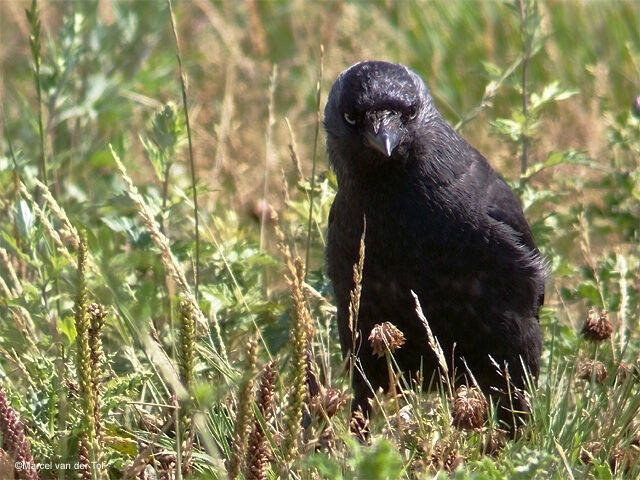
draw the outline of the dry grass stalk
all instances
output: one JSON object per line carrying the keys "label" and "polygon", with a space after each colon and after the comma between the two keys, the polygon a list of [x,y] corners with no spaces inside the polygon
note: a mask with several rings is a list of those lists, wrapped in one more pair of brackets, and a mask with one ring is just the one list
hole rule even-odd
{"label": "dry grass stalk", "polygon": [[416,308],[416,312],[426,331],[429,345],[436,356],[439,365],[443,373],[444,380],[449,394],[449,398],[454,398],[449,369],[442,349],[437,339],[433,334],[421,307],[418,297],[415,292],[411,291],[415,301]]}
{"label": "dry grass stalk", "polygon": [[[80,244],[80,236],[76,229],[72,226],[66,215],[54,198],[48,188],[38,181],[34,180],[42,193],[45,201],[49,207],[59,220],[63,226],[58,233],[45,213],[35,201],[24,184],[20,181],[19,189],[22,194],[32,206],[37,216],[40,220],[62,255],[72,264],[76,263],[72,255],[70,254],[65,241],[69,243],[77,250]],[[87,253],[86,263],[88,269],[94,272],[99,272],[89,251]],[[60,235],[65,238],[63,240]]]}
{"label": "dry grass stalk", "polygon": [[145,470],[150,461],[155,448],[158,444],[161,437],[167,433],[172,426],[174,426],[174,416],[168,415],[167,419],[163,426],[156,431],[146,447],[137,455],[132,464],[125,467],[123,473],[123,480],[132,480],[144,475]]}
{"label": "dry grass stalk", "polygon": [[312,317],[304,293],[304,286],[305,270],[303,262],[299,257],[293,258],[289,248],[286,244],[283,233],[276,226],[276,235],[278,239],[278,247],[284,258],[286,271],[285,279],[289,287],[292,304],[292,317],[293,323],[291,327],[292,367],[292,385],[285,414],[285,436],[283,448],[285,462],[290,465],[298,454],[298,440],[301,429],[300,425],[302,412],[302,408],[307,389],[307,343],[312,327]]}
{"label": "dry grass stalk", "polygon": [[[191,291],[183,269],[171,251],[168,238],[161,232],[151,212],[144,201],[137,188],[127,173],[125,168],[120,159],[110,145],[112,155],[117,166],[126,184],[129,196],[136,206],[139,214],[143,222],[149,231],[153,241],[156,246],[160,251],[160,257],[169,275],[180,289],[185,298],[193,305],[195,316],[200,323],[207,328],[207,321],[197,302],[195,297]],[[220,354],[222,358],[228,366],[228,357],[224,343],[220,343]],[[219,325],[216,317],[214,315],[213,321],[215,330],[219,332]]]}
{"label": "dry grass stalk", "polygon": [[25,185],[21,182],[19,186],[19,189],[22,194],[29,202],[32,206],[37,216],[42,223],[45,229],[56,245],[63,256],[68,260],[70,264],[75,264],[75,261],[57,232],[49,220],[44,212],[35,201],[27,189]]}
{"label": "dry grass stalk", "polygon": [[0,247],[0,259],[3,265],[7,271],[11,280],[13,287],[11,290],[11,294],[14,296],[19,296],[22,292],[22,285],[15,271],[13,264],[10,259],[6,250]]}
{"label": "dry grass stalk", "polygon": [[77,249],[80,243],[80,236],[76,228],[71,223],[65,211],[60,206],[51,193],[48,187],[36,178],[34,178],[33,181],[40,191],[43,199],[50,209],[58,219],[63,227],[61,230],[63,237],[72,244],[75,249]]}
{"label": "dry grass stalk", "polygon": [[[269,162],[272,155],[273,146],[272,143],[272,131],[275,123],[274,108],[274,97],[277,79],[277,65],[274,64],[270,78],[268,113],[268,119],[266,131],[266,148],[263,172],[263,184],[262,201],[264,205],[268,205],[267,196],[268,192],[269,170]],[[264,242],[265,227],[267,220],[268,208],[262,208],[260,221],[261,225],[260,232],[259,250],[263,252]]]}
{"label": "dry grass stalk", "polygon": [[359,311],[362,288],[363,272],[365,257],[366,218],[365,216],[363,219],[363,232],[360,240],[359,249],[358,263],[354,265],[353,270],[354,289],[350,292],[349,315],[349,327],[352,337],[352,354],[354,354],[358,334],[357,331],[357,322]]}
{"label": "dry grass stalk", "polygon": [[194,262],[195,266],[194,278],[195,288],[195,298],[198,299],[199,293],[199,275],[200,253],[199,228],[197,182],[193,150],[193,146],[188,104],[187,97],[187,81],[185,72],[183,68],[182,59],[176,25],[171,0],[166,0],[169,8],[170,19],[177,57],[180,76],[180,83],[182,95],[182,99],[188,143],[188,154],[191,177],[192,191],[194,226],[195,256]]}
{"label": "dry grass stalk", "polygon": [[2,277],[0,277],[0,289],[3,291],[6,298],[12,298],[16,295],[11,291]]}
{"label": "dry grass stalk", "polygon": [[628,268],[627,261],[624,255],[618,253],[616,257],[616,269],[620,277],[619,283],[620,297],[620,306],[618,314],[619,323],[620,351],[624,351],[626,346],[627,338],[629,302],[630,302],[628,284],[627,280]]}
{"label": "dry grass stalk", "polygon": [[288,147],[291,160],[294,168],[296,172],[298,181],[303,179],[304,177],[302,170],[298,152],[297,143],[296,144],[294,133],[288,118],[285,117],[285,122],[287,126],[288,131],[290,140]]}

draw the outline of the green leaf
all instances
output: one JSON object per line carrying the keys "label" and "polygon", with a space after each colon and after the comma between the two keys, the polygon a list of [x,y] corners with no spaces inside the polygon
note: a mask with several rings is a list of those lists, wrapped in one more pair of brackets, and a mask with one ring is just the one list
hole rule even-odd
{"label": "green leaf", "polygon": [[15,208],[14,212],[14,216],[18,230],[23,237],[28,237],[33,229],[35,218],[27,202],[23,200],[19,200]]}
{"label": "green leaf", "polygon": [[358,478],[374,480],[386,480],[398,478],[402,471],[403,462],[396,448],[392,446],[387,440],[382,440],[375,444],[369,448],[363,450],[364,454],[358,464],[356,470]]}
{"label": "green leaf", "polygon": [[66,340],[67,346],[71,345],[74,341],[77,335],[74,319],[72,316],[63,316],[58,319],[57,325],[59,333],[63,334]]}

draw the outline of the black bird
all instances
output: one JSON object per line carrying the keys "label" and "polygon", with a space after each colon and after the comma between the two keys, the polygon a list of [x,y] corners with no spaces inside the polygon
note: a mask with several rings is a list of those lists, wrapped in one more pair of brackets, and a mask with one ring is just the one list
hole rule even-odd
{"label": "black bird", "polygon": [[420,371],[427,384],[439,366],[417,315],[412,291],[416,293],[428,321],[460,383],[469,382],[465,362],[484,393],[499,403],[499,416],[507,421],[529,412],[522,394],[506,394],[525,388],[527,372],[537,378],[542,344],[537,312],[543,303],[546,269],[517,197],[481,154],[456,133],[436,109],[427,86],[417,74],[403,65],[378,61],[360,62],[340,74],[330,91],[324,115],[329,161],[337,175],[338,189],[330,212],[326,261],[337,302],[339,333],[343,355],[349,355],[353,345],[349,322],[350,293],[354,287],[353,266],[358,262],[360,241],[366,217],[365,254],[357,330],[356,355],[362,368],[354,368],[354,410],[360,409],[365,416],[369,414],[372,389],[388,388],[387,360],[375,356],[367,339],[374,325],[389,321],[405,334],[406,343],[394,353],[398,366],[411,379]]}

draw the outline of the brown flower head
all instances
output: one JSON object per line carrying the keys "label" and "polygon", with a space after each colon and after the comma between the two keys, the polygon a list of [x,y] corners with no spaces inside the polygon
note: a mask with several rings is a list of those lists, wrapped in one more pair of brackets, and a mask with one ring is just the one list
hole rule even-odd
{"label": "brown flower head", "polygon": [[405,342],[404,334],[390,322],[383,322],[385,323],[375,325],[369,336],[369,340],[374,354],[382,358],[388,350],[391,353],[400,348]]}
{"label": "brown flower head", "polygon": [[589,381],[594,377],[596,382],[602,384],[606,379],[608,374],[605,366],[602,362],[598,361],[589,360],[585,360],[578,363],[577,374],[577,378]]}
{"label": "brown flower head", "polygon": [[463,385],[458,388],[453,402],[452,409],[453,425],[459,428],[468,429],[480,428],[486,419],[488,407],[487,402],[482,393],[477,388],[471,387],[467,387]]}
{"label": "brown flower head", "polygon": [[598,311],[592,308],[589,312],[586,320],[582,328],[582,334],[588,341],[599,342],[603,341],[609,338],[613,331],[613,326],[606,310]]}
{"label": "brown flower head", "polygon": [[618,367],[617,375],[617,379],[619,383],[623,383],[629,376],[631,373],[633,368],[631,364],[625,361],[621,361]]}
{"label": "brown flower head", "polygon": [[443,470],[447,472],[453,472],[464,463],[464,457],[460,456],[455,448],[448,443],[438,442],[432,449],[430,466],[435,470]]}
{"label": "brown flower head", "polygon": [[588,442],[581,446],[580,453],[580,459],[583,463],[587,464],[591,464],[595,458],[599,456],[603,446],[600,442]]}
{"label": "brown flower head", "polygon": [[311,399],[311,409],[317,414],[321,416],[326,413],[327,417],[333,417],[346,403],[346,396],[337,389],[329,388],[322,388],[319,394],[315,396]]}
{"label": "brown flower head", "polygon": [[497,456],[500,451],[506,446],[507,431],[502,429],[497,429],[492,431],[487,437],[485,445],[485,453],[493,456]]}
{"label": "brown flower head", "polygon": [[364,444],[368,438],[369,430],[369,424],[368,420],[363,413],[361,408],[359,406],[357,409],[352,411],[351,415],[350,424],[350,430],[353,435],[357,438],[360,443]]}
{"label": "brown flower head", "polygon": [[615,474],[623,472],[626,473],[630,468],[633,462],[633,456],[631,452],[627,449],[616,448],[611,451],[609,458],[609,464],[611,471]]}

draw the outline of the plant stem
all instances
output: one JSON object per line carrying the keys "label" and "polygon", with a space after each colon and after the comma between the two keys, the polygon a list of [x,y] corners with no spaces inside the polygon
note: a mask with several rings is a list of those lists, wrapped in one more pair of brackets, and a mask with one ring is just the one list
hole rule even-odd
{"label": "plant stem", "polygon": [[198,208],[197,197],[197,180],[194,161],[192,141],[186,90],[186,79],[183,67],[175,19],[172,7],[171,0],[166,0],[169,8],[170,18],[175,44],[180,76],[183,106],[188,140],[189,159],[193,194],[194,213],[195,261],[194,290],[196,302],[199,297],[199,261],[200,253],[199,230]]}
{"label": "plant stem", "polygon": [[320,122],[320,112],[321,88],[323,77],[324,46],[321,44],[320,51],[320,77],[317,84],[316,95],[316,125],[314,139],[312,163],[311,182],[311,186],[309,198],[309,212],[307,236],[307,240],[305,260],[305,278],[309,271],[309,260],[311,240],[311,231],[313,219],[313,200],[315,185],[315,175],[317,152],[317,146],[319,134]]}
{"label": "plant stem", "polygon": [[41,49],[40,36],[41,30],[40,25],[39,12],[37,0],[32,0],[31,9],[27,11],[27,17],[30,23],[31,28],[30,39],[30,46],[32,55],[34,62],[34,78],[37,96],[38,110],[38,122],[40,149],[40,176],[44,184],[48,186],[47,175],[47,169],[45,153],[45,146],[42,107],[42,92],[40,76],[40,61]]}
{"label": "plant stem", "polygon": [[259,251],[263,252],[265,226],[269,209],[267,201],[268,185],[269,160],[271,156],[272,144],[272,129],[275,122],[274,115],[274,97],[277,79],[277,65],[273,64],[272,73],[270,77],[268,113],[268,119],[266,135],[266,147],[264,166],[263,189],[262,199],[263,203],[261,210],[261,222],[259,246]]}
{"label": "plant stem", "polygon": [[[524,126],[521,138],[521,177],[526,173],[528,161],[528,144],[529,140],[526,131],[528,108],[528,95],[527,91],[528,65],[530,57],[530,35],[527,24],[527,10],[524,4],[524,0],[518,0],[519,4],[521,27],[521,33],[523,41],[522,77],[522,108],[524,119]],[[523,181],[521,178],[521,184]]]}

